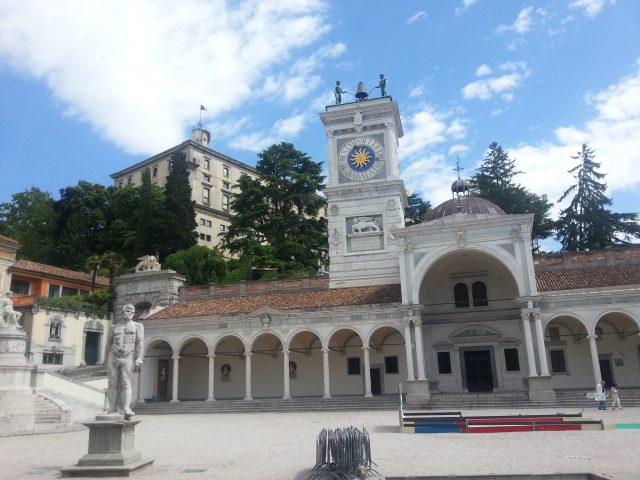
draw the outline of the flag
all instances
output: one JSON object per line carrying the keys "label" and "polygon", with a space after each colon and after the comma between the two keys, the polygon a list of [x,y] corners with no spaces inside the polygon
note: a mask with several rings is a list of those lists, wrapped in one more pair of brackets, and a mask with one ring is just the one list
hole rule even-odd
{"label": "flag", "polygon": [[200,110],[209,111],[202,105],[200,105]]}

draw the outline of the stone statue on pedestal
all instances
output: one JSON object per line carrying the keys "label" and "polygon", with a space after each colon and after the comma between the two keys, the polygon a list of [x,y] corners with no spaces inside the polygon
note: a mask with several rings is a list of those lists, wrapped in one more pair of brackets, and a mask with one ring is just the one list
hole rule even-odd
{"label": "stone statue on pedestal", "polygon": [[143,359],[144,328],[142,324],[132,320],[135,310],[134,305],[128,304],[123,306],[123,319],[117,323],[111,326],[106,345],[108,351],[107,368],[108,383],[107,396],[109,406],[108,414],[122,413],[128,418],[135,414],[130,408],[132,395],[131,378],[134,368],[138,368],[142,365]]}
{"label": "stone statue on pedestal", "polygon": [[157,258],[153,255],[146,255],[138,258],[139,262],[136,266],[135,269],[136,272],[161,270],[161,265],[157,262]]}
{"label": "stone statue on pedestal", "polygon": [[0,298],[0,307],[1,313],[0,322],[0,326],[11,326],[20,328],[19,321],[22,315],[20,312],[16,312],[13,308],[13,303],[11,299],[12,292],[7,292],[5,297]]}

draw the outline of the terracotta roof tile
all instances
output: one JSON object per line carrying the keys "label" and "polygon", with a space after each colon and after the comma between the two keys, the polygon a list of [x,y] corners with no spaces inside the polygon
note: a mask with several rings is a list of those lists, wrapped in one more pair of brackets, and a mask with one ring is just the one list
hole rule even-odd
{"label": "terracotta roof tile", "polygon": [[19,246],[19,242],[15,240],[8,237],[7,237],[0,235],[0,239],[10,243],[18,244]]}
{"label": "terracotta roof tile", "polygon": [[[73,271],[39,263],[23,260],[17,260],[13,266],[13,271],[20,271],[38,274],[42,274],[76,281],[84,283],[91,284],[92,279],[92,275],[86,273]],[[101,276],[96,276],[96,286],[107,287],[109,286],[109,279]]]}
{"label": "terracotta roof tile", "polygon": [[536,272],[536,280],[539,291],[560,290],[603,287],[621,285],[631,285],[640,284],[640,264],[623,264],[619,265],[592,267]]}
{"label": "terracotta roof tile", "polygon": [[266,306],[278,310],[310,309],[314,308],[401,302],[401,290],[399,285],[390,285],[358,287],[339,289],[326,289],[313,291],[230,297],[184,301],[174,305],[151,316],[146,320],[232,314],[252,312]]}

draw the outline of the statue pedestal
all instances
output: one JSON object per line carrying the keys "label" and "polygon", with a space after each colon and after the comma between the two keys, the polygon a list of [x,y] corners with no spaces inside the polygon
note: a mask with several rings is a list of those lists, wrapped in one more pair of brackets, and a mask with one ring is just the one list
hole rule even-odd
{"label": "statue pedestal", "polygon": [[124,477],[151,465],[154,460],[142,460],[140,452],[134,449],[134,428],[141,420],[125,420],[123,415],[98,415],[94,421],[83,423],[90,429],[88,453],[79,460],[77,465],[60,469],[63,477],[104,477],[111,476]]}
{"label": "statue pedestal", "polygon": [[429,389],[429,384],[427,380],[406,380],[407,387],[406,402],[407,405],[425,405],[429,403],[431,395]]}
{"label": "statue pedestal", "polygon": [[28,363],[25,355],[27,336],[22,328],[11,326],[0,326],[0,434],[33,430],[35,423],[35,397],[31,384],[31,375],[34,367]]}
{"label": "statue pedestal", "polygon": [[551,384],[551,375],[547,375],[543,376],[528,377],[529,387],[529,400],[533,402],[555,402],[556,396]]}

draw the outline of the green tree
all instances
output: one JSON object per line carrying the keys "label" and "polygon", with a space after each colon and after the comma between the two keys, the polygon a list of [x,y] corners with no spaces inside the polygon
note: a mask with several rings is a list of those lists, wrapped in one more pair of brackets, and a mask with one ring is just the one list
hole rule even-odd
{"label": "green tree", "polygon": [[142,178],[142,184],[139,188],[139,205],[137,211],[137,220],[134,252],[135,258],[145,255],[155,254],[158,250],[160,245],[160,237],[162,221],[161,217],[164,200],[164,196],[161,189],[157,186],[152,184],[150,171],[148,167],[143,173]]}
{"label": "green tree", "polygon": [[191,198],[192,191],[189,180],[189,174],[186,159],[186,154],[182,152],[175,152],[171,158],[171,171],[167,178],[164,193],[164,200],[163,235],[161,246],[162,258],[180,250],[186,250],[193,246],[197,243],[197,238],[195,212],[195,203]]}
{"label": "green tree", "polygon": [[91,272],[92,276],[92,281],[91,292],[94,292],[95,288],[96,279],[97,273],[102,263],[102,257],[99,255],[92,255],[85,260],[85,270]]}
{"label": "green tree", "polygon": [[111,191],[102,185],[84,181],[80,181],[77,186],[60,189],[60,199],[54,203],[54,209],[57,214],[57,222],[55,235],[56,265],[73,270],[79,270],[83,268],[85,259],[91,255],[104,252],[108,244],[111,212]]}
{"label": "green tree", "polygon": [[227,271],[227,263],[222,259],[223,255],[219,248],[215,247],[212,249],[202,246],[196,245],[187,250],[182,250],[168,256],[163,263],[163,267],[174,270],[185,276],[187,285],[205,285],[211,283],[218,283],[224,281]]}
{"label": "green tree", "polygon": [[243,174],[235,188],[240,191],[234,195],[231,205],[236,214],[231,220],[228,231],[223,237],[230,252],[250,257],[254,269],[273,269],[282,274],[297,272],[315,273],[327,263],[327,220],[319,214],[326,204],[326,200],[317,194],[324,186],[320,163],[314,162],[305,154],[295,149],[291,143],[273,145],[258,155],[260,159],[256,167],[258,178],[253,179]]}
{"label": "green tree", "polygon": [[549,237],[554,231],[555,224],[551,218],[550,210],[553,205],[544,195],[540,196],[531,192],[521,185],[514,182],[514,176],[523,172],[516,170],[515,161],[509,157],[508,152],[504,150],[494,141],[489,147],[487,155],[475,174],[470,180],[472,194],[495,203],[507,214],[523,214],[534,213],[534,220],[532,234],[532,245],[536,250],[538,241]]}
{"label": "green tree", "polygon": [[408,206],[405,210],[405,226],[409,226],[422,223],[428,215],[432,209],[431,202],[423,200],[419,194],[413,193],[415,194],[407,195]]}
{"label": "green tree", "polygon": [[56,227],[56,214],[54,210],[54,202],[50,193],[45,192],[34,186],[24,191],[12,195],[12,201],[0,204],[0,234],[20,242],[22,246],[17,254],[18,258],[43,263],[48,263],[52,261],[54,234]]}
{"label": "green tree", "polygon": [[109,273],[110,287],[114,287],[115,275],[119,269],[120,269],[125,265],[125,261],[124,257],[120,254],[113,252],[107,252],[101,256],[101,266],[107,269]]}
{"label": "green tree", "polygon": [[577,181],[564,192],[558,202],[565,200],[570,194],[574,194],[568,207],[560,212],[556,238],[561,243],[564,250],[573,251],[578,251],[590,249],[600,249],[617,244],[628,243],[634,238],[640,238],[640,227],[637,213],[615,213],[605,207],[612,205],[612,199],[605,195],[607,184],[601,181],[607,175],[597,171],[602,164],[595,161],[595,152],[584,144],[576,156],[570,157],[580,163],[569,171]]}

